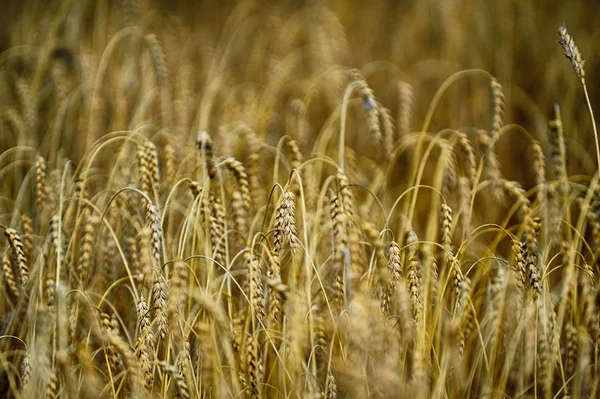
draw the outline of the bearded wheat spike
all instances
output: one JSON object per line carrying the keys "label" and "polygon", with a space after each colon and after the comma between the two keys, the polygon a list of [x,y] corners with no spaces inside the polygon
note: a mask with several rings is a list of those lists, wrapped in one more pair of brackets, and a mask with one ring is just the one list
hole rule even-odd
{"label": "bearded wheat spike", "polygon": [[581,80],[584,81],[585,76],[585,72],[583,68],[585,61],[582,57],[580,52],[574,41],[568,32],[566,26],[561,25],[558,30],[559,39],[559,43],[563,48],[565,57],[569,59],[573,68]]}
{"label": "bearded wheat spike", "polygon": [[9,242],[9,244],[12,250],[13,258],[16,263],[22,288],[25,288],[28,282],[28,267],[22,241],[17,231],[11,228],[5,228],[5,234]]}
{"label": "bearded wheat spike", "polygon": [[284,244],[287,244],[294,254],[299,246],[298,242],[295,212],[295,194],[291,191],[286,191],[283,195],[280,203],[277,209],[274,230],[273,252],[279,256]]}
{"label": "bearded wheat spike", "polygon": [[600,145],[594,116],[585,81],[585,72],[583,68],[585,61],[582,57],[580,52],[574,41],[568,32],[565,26],[561,25],[558,30],[559,40],[559,44],[563,47],[565,56],[570,60],[571,64],[581,81],[591,118],[593,128],[596,147],[598,173],[600,177]]}

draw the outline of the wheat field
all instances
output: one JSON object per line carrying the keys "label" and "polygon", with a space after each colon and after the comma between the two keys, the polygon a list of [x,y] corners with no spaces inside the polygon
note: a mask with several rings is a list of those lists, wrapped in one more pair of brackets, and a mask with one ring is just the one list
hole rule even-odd
{"label": "wheat field", "polygon": [[403,1],[236,1],[70,0],[41,2],[6,3],[0,22],[0,398],[600,398],[600,153],[595,122],[600,72],[598,9],[593,2],[459,0]]}

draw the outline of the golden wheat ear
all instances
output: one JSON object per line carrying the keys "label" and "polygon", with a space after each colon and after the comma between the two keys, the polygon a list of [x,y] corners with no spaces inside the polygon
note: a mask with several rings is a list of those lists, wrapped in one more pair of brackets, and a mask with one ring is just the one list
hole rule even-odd
{"label": "golden wheat ear", "polygon": [[565,57],[569,59],[573,68],[580,80],[584,89],[584,92],[591,118],[593,128],[596,147],[598,174],[600,177],[600,145],[594,116],[585,81],[585,72],[583,68],[585,61],[582,56],[572,37],[569,34],[565,26],[561,25],[558,30],[559,39],[559,43],[563,48]]}

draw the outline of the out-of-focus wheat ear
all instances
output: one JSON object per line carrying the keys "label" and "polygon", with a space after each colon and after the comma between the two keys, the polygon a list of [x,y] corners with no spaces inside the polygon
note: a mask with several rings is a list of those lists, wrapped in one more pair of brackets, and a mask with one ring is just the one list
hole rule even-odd
{"label": "out-of-focus wheat ear", "polygon": [[266,194],[264,186],[261,182],[260,173],[260,157],[259,153],[251,153],[248,159],[248,175],[250,192],[252,197],[252,202],[257,209],[261,207],[266,201]]}
{"label": "out-of-focus wheat ear", "polygon": [[148,167],[150,172],[151,187],[157,192],[159,191],[160,187],[160,168],[159,164],[158,151],[156,145],[152,141],[148,140],[145,144],[146,159],[148,163]]}
{"label": "out-of-focus wheat ear", "polygon": [[574,375],[576,361],[578,350],[577,330],[574,325],[570,322],[568,322],[565,327],[566,346],[565,361],[565,369],[566,377],[570,377]]}
{"label": "out-of-focus wheat ear", "polygon": [[57,59],[53,64],[50,72],[54,85],[56,97],[55,96],[57,107],[61,107],[64,103],[68,95],[69,87],[69,82],[68,69],[64,61]]}
{"label": "out-of-focus wheat ear", "polygon": [[460,308],[457,309],[457,314],[460,319],[460,333],[459,354],[462,356],[472,329],[473,320],[473,316],[471,304],[471,281],[466,276],[461,285],[461,293]]}
{"label": "out-of-focus wheat ear", "polygon": [[419,247],[418,257],[423,270],[425,270],[425,277],[426,277],[424,290],[427,294],[427,302],[428,306],[433,307],[437,306],[439,294],[439,265],[437,260],[435,259],[432,245],[428,243],[422,243]]}
{"label": "out-of-focus wheat ear", "polygon": [[345,301],[345,290],[346,292],[345,281],[346,275],[344,254],[347,250],[348,237],[347,237],[345,228],[346,222],[346,216],[342,208],[339,196],[330,191],[330,199],[331,209],[330,213],[333,227],[333,252],[334,270],[336,270],[336,292],[338,309],[339,313],[343,310]]}
{"label": "out-of-focus wheat ear", "polygon": [[8,252],[5,252],[3,258],[2,256],[2,261],[3,277],[6,284],[10,293],[15,300],[19,297],[19,288],[14,274],[12,265],[11,258]]}
{"label": "out-of-focus wheat ear", "polygon": [[20,391],[24,398],[28,396],[30,388],[31,367],[31,359],[29,349],[26,347],[21,361],[20,376]]}
{"label": "out-of-focus wheat ear", "polygon": [[25,288],[28,282],[28,267],[21,238],[17,232],[17,231],[11,228],[6,228],[5,233],[12,251],[12,255],[18,269],[20,282],[23,289]]}
{"label": "out-of-focus wheat ear", "polygon": [[474,150],[466,134],[459,132],[459,144],[461,151],[463,162],[464,172],[470,184],[471,191],[474,188],[476,175],[477,175],[477,163]]}
{"label": "out-of-focus wheat ear", "polygon": [[45,398],[48,399],[53,399],[57,398],[60,386],[59,373],[58,367],[55,365],[51,371],[50,378],[48,382],[46,387]]}
{"label": "out-of-focus wheat ear", "polygon": [[37,139],[36,136],[39,122],[37,109],[33,94],[29,85],[24,79],[18,78],[15,83],[16,87],[16,93],[21,106],[23,117],[27,130],[27,134],[32,138]]}
{"label": "out-of-focus wheat ear", "polygon": [[399,81],[398,86],[398,134],[400,137],[404,137],[410,133],[413,110],[414,92],[413,87],[406,82]]}
{"label": "out-of-focus wheat ear", "polygon": [[461,235],[463,240],[469,238],[471,233],[471,201],[472,193],[471,184],[466,176],[459,176],[457,185],[458,189],[458,211],[460,215],[460,219],[458,221],[458,226],[460,226]]}
{"label": "out-of-focus wheat ear", "polygon": [[180,397],[184,399],[190,399],[190,391],[186,381],[183,375],[178,371],[176,367],[164,361],[157,361],[162,370],[171,377],[172,380],[175,381],[175,386]]}
{"label": "out-of-focus wheat ear", "polygon": [[203,188],[201,184],[197,181],[191,181],[188,183],[188,187],[190,191],[194,198],[197,198],[200,194]]}
{"label": "out-of-focus wheat ear", "polygon": [[170,137],[166,137],[164,146],[165,166],[165,170],[167,178],[167,187],[172,187],[174,186],[177,173],[176,161],[177,157],[175,148],[173,145]]}
{"label": "out-of-focus wheat ear", "polygon": [[537,355],[539,358],[539,362],[538,383],[543,391],[545,390],[551,368],[552,355],[551,350],[551,333],[549,323],[548,311],[547,311],[542,299],[537,302],[538,311],[537,330]]}
{"label": "out-of-focus wheat ear", "polygon": [[248,210],[245,205],[240,191],[236,190],[231,194],[231,206],[233,222],[234,229],[240,232],[243,237],[246,237],[248,233]]}
{"label": "out-of-focus wheat ear", "polygon": [[286,243],[294,254],[299,247],[295,214],[295,194],[291,191],[285,191],[276,210],[276,215],[274,227],[273,252],[278,256],[281,252]]}
{"label": "out-of-focus wheat ear", "polygon": [[27,128],[25,123],[23,119],[15,109],[10,109],[5,111],[3,115],[3,120],[5,120],[10,129],[18,135],[18,137],[26,137],[27,132]]}
{"label": "out-of-focus wheat ear", "polygon": [[490,321],[489,330],[490,334],[490,338],[487,345],[490,349],[490,365],[495,367],[500,356],[503,331],[505,324],[507,300],[507,289],[508,275],[506,266],[496,261],[495,273],[489,281],[486,298],[487,303],[486,306]]}
{"label": "out-of-focus wheat ear", "polygon": [[191,365],[190,344],[188,339],[186,335],[183,339],[183,343],[179,354],[176,361],[177,371],[179,375],[178,379],[183,379],[185,384],[189,388],[193,384],[194,378],[192,374]]}
{"label": "out-of-focus wheat ear", "polygon": [[202,161],[209,178],[212,179],[216,176],[216,171],[214,163],[213,154],[213,141],[210,135],[205,131],[203,130],[198,132],[196,140],[196,145],[197,149],[202,157]]}
{"label": "out-of-focus wheat ear", "polygon": [[141,190],[145,193],[150,194],[152,191],[152,179],[149,164],[148,155],[144,146],[138,144],[137,149],[137,157],[139,165],[140,176],[141,184]]}
{"label": "out-of-focus wheat ear", "polygon": [[[359,221],[361,229],[363,233],[374,248],[375,252],[376,266],[376,270],[382,270],[382,265],[388,265],[388,258],[385,253],[385,246],[383,242],[380,238],[380,232],[371,221],[361,218],[361,220]],[[384,276],[387,278],[387,275]]]}
{"label": "out-of-focus wheat ear", "polygon": [[226,249],[224,237],[225,231],[225,215],[221,204],[218,197],[211,193],[209,193],[209,199],[204,199],[202,206],[204,217],[209,223],[210,235],[213,255],[215,259],[219,264],[224,265],[226,260]]}
{"label": "out-of-focus wheat ear", "polygon": [[92,264],[93,243],[96,228],[100,222],[100,218],[96,215],[93,215],[88,211],[85,216],[84,230],[81,242],[80,258],[77,269],[81,286],[83,288],[87,287],[90,272]]}
{"label": "out-of-focus wheat ear", "polygon": [[260,262],[256,258],[252,250],[247,250],[244,255],[248,271],[248,285],[250,304],[252,311],[253,318],[256,318],[256,326],[262,325],[265,315],[265,298],[262,277],[262,270]]}
{"label": "out-of-focus wheat ear", "polygon": [[327,380],[325,385],[326,387],[326,393],[323,395],[328,399],[337,399],[338,395],[337,394],[337,385],[336,380],[333,374],[329,368],[327,375]]}
{"label": "out-of-focus wheat ear", "polygon": [[396,138],[395,137],[394,123],[391,114],[390,110],[386,108],[379,104],[379,109],[380,111],[378,115],[379,119],[379,123],[381,127],[382,137],[382,146],[387,161],[391,160],[392,154],[394,150]]}
{"label": "out-of-focus wheat ear", "polygon": [[[112,372],[116,372],[119,367],[121,363],[121,357],[117,354],[112,346],[108,342],[106,350],[108,355],[108,359],[109,367],[111,367]],[[110,316],[102,311],[100,317],[102,326],[107,334],[113,334],[113,329]]]}
{"label": "out-of-focus wheat ear", "polygon": [[149,284],[152,280],[152,274],[153,260],[151,247],[151,243],[152,229],[148,226],[144,226],[139,236],[140,253],[141,273],[137,277],[137,282],[144,285]]}
{"label": "out-of-focus wheat ear", "polygon": [[[595,295],[594,288],[592,285],[592,277],[585,275],[580,277],[581,285],[581,299],[583,302],[583,319],[586,327],[593,342],[597,343],[600,339],[600,321],[597,310],[594,303]],[[593,270],[589,270],[592,274]]]}
{"label": "out-of-focus wheat ear", "polygon": [[537,198],[539,206],[545,206],[547,193],[546,195],[546,174],[545,157],[543,151],[539,142],[534,140],[531,144],[532,153],[533,159],[533,167],[535,174],[536,185],[538,189],[537,194]]}
{"label": "out-of-focus wheat ear", "polygon": [[552,311],[548,312],[543,300],[537,301],[538,312],[537,329],[537,355],[539,358],[539,362],[538,383],[545,397],[552,397],[552,374],[553,372],[555,359],[553,358],[552,345],[552,319],[551,317]]}
{"label": "out-of-focus wheat ear", "polygon": [[182,260],[176,260],[174,263],[172,277],[169,286],[168,311],[173,331],[177,331],[178,330],[175,323],[177,319],[177,310],[184,305],[187,296],[186,289],[188,278],[188,270],[185,264]]}
{"label": "out-of-focus wheat ear", "polygon": [[31,261],[31,255],[33,234],[32,221],[27,215],[23,214],[21,218],[23,229],[23,247],[26,260],[29,264]]}
{"label": "out-of-focus wheat ear", "polygon": [[247,173],[245,168],[241,162],[232,157],[230,157],[224,160],[225,166],[232,172],[235,178],[237,185],[242,197],[244,206],[248,212],[251,208],[251,199],[249,182]]}
{"label": "out-of-focus wheat ear", "polygon": [[446,156],[445,155],[446,162],[444,168],[441,187],[441,191],[442,195],[446,200],[450,197],[452,192],[456,186],[457,175],[456,170],[457,165],[456,158],[454,153],[450,147],[445,145],[443,152]]}
{"label": "out-of-focus wheat ear", "polygon": [[154,34],[146,34],[144,39],[148,46],[153,64],[155,69],[157,83],[159,87],[160,93],[161,123],[163,127],[172,127],[171,102],[169,87],[169,81],[168,66],[163,46],[158,37]]}
{"label": "out-of-focus wheat ear", "polygon": [[143,372],[146,388],[150,389],[154,384],[154,377],[152,361],[150,357],[153,351],[154,343],[154,335],[151,329],[148,305],[143,295],[141,295],[137,305],[137,315],[139,330],[136,346],[136,354],[141,364],[141,368]]}
{"label": "out-of-focus wheat ear", "polygon": [[[94,316],[88,310],[88,314],[92,319],[90,324],[91,328],[91,333],[96,337],[103,341],[107,341],[110,346],[112,347],[121,355],[124,362],[124,368],[127,373],[130,387],[132,391],[141,393],[144,388],[142,384],[142,366],[138,358],[129,345],[117,335],[112,333],[110,334],[102,327],[102,323],[98,323]],[[147,303],[145,307],[147,314]],[[137,336],[141,338],[141,333]],[[138,323],[139,321],[139,312],[138,314]]]}
{"label": "out-of-focus wheat ear", "polygon": [[307,112],[306,107],[304,103],[301,99],[296,98],[291,100],[289,104],[289,111],[288,115],[290,115],[289,122],[289,127],[288,134],[293,137],[299,142],[304,145],[307,144],[309,129],[308,122],[306,118]]}
{"label": "out-of-focus wheat ear", "polygon": [[49,271],[45,281],[44,294],[45,292],[46,305],[50,314],[54,314],[56,309],[55,304],[56,306],[56,293],[55,289],[56,287],[56,283],[53,275]]}
{"label": "out-of-focus wheat ear", "polygon": [[495,151],[495,145],[492,139],[487,134],[485,131],[479,131],[478,137],[483,151],[484,172],[486,179],[490,180],[490,190],[493,198],[497,201],[503,200],[504,193],[502,189],[502,176],[499,161]]}
{"label": "out-of-focus wheat ear", "polygon": [[65,233],[61,229],[61,224],[60,215],[57,214],[51,217],[49,229],[49,235],[57,257],[57,261],[64,262],[63,260],[65,249]]}
{"label": "out-of-focus wheat ear", "polygon": [[550,146],[551,160],[552,168],[555,180],[559,182],[559,193],[562,198],[566,198],[570,190],[567,171],[567,151],[560,106],[556,103],[553,108],[553,116],[548,125],[548,137]]}
{"label": "out-of-focus wheat ear", "polygon": [[414,317],[412,316],[411,303],[411,297],[407,285],[406,280],[402,279],[396,286],[395,298],[394,300],[397,305],[397,310],[399,321],[398,326],[400,333],[401,342],[406,345],[413,341],[416,333],[416,325]]}
{"label": "out-of-focus wheat ear", "polygon": [[450,254],[450,272],[452,276],[453,280],[454,295],[455,305],[455,310],[461,308],[462,304],[462,298],[461,294],[463,285],[465,278],[462,271],[460,263],[456,257],[452,254]]}
{"label": "out-of-focus wheat ear", "polygon": [[247,393],[249,398],[256,399],[261,397],[262,389],[262,362],[260,356],[260,348],[255,334],[250,337],[249,336],[246,347],[246,360],[245,364],[246,368],[246,376],[248,391]]}
{"label": "out-of-focus wheat ear", "polygon": [[46,164],[44,158],[38,154],[36,157],[35,167],[36,187],[36,205],[39,211],[43,212],[45,204],[47,200],[47,190],[48,190],[46,182]]}
{"label": "out-of-focus wheat ear", "polygon": [[300,150],[298,142],[295,140],[291,139],[286,141],[286,145],[290,152],[290,166],[294,169],[298,170],[303,162],[303,156]]}
{"label": "out-of-focus wheat ear", "polygon": [[271,321],[272,327],[275,331],[281,329],[284,315],[283,311],[284,309],[284,299],[287,288],[282,282],[280,266],[280,260],[278,254],[277,256],[272,250],[269,259],[267,273],[267,285],[269,288],[269,307],[268,314]]}
{"label": "out-of-focus wheat ear", "polygon": [[490,93],[491,99],[492,121],[490,132],[490,136],[492,141],[492,146],[497,141],[500,130],[502,128],[504,119],[505,111],[505,98],[502,87],[494,77],[490,77]]}
{"label": "out-of-focus wheat ear", "polygon": [[353,148],[346,146],[344,152],[345,162],[345,173],[349,181],[357,181],[357,163],[356,152]]}
{"label": "out-of-focus wheat ear", "polygon": [[154,317],[157,323],[157,335],[159,340],[165,340],[169,330],[169,323],[167,311],[168,293],[168,287],[164,280],[163,274],[155,270],[154,275],[154,280],[152,294],[152,305],[154,309]]}
{"label": "out-of-focus wheat ear", "polygon": [[360,244],[360,237],[359,232],[355,225],[356,215],[354,201],[351,187],[348,187],[350,183],[346,174],[342,170],[338,168],[336,174],[340,187],[340,193],[342,210],[345,214],[345,231],[347,235],[347,245],[349,257],[346,259],[349,266],[349,271],[350,275],[346,277],[353,283],[353,287],[357,287],[364,270],[364,266],[361,260]]}
{"label": "out-of-focus wheat ear", "polygon": [[382,144],[383,140],[379,116],[380,111],[379,106],[372,89],[368,85],[364,77],[357,70],[351,71],[351,79],[360,83],[357,85],[358,92],[362,99],[363,110],[365,114],[367,124],[367,128],[376,143]]}

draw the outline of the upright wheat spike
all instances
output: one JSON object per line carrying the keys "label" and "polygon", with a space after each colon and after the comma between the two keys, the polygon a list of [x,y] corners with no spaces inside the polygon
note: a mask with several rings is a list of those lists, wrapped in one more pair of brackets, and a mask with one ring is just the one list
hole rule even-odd
{"label": "upright wheat spike", "polygon": [[269,316],[273,324],[273,328],[279,329],[283,320],[283,309],[286,287],[282,282],[280,266],[280,260],[278,255],[271,251],[269,258],[267,273],[267,284],[269,288]]}
{"label": "upright wheat spike", "polygon": [[152,352],[154,344],[154,335],[151,330],[150,325],[149,309],[147,303],[142,295],[139,300],[137,306],[137,315],[139,328],[139,332],[136,347],[136,353],[140,361],[144,375],[146,387],[150,389],[154,383],[153,367],[152,365],[150,356]]}
{"label": "upright wheat spike", "polygon": [[160,185],[160,172],[158,155],[158,151],[155,144],[149,140],[145,142],[146,161],[148,162],[148,166],[150,174],[151,187],[158,192]]}
{"label": "upright wheat spike", "polygon": [[401,138],[405,136],[410,132],[410,125],[412,118],[412,114],[414,95],[414,91],[411,85],[405,82],[398,82],[398,93],[399,97],[398,104],[399,108],[398,121],[398,132]]}
{"label": "upright wheat spike", "polygon": [[384,293],[382,301],[382,310],[384,316],[389,316],[391,312],[392,300],[397,288],[397,284],[401,281],[402,273],[401,253],[400,248],[396,241],[392,240],[390,244],[388,262],[388,273],[389,275],[388,284]]}
{"label": "upright wheat spike", "polygon": [[550,146],[552,165],[554,173],[554,177],[559,183],[561,197],[565,197],[569,193],[569,185],[567,171],[567,153],[562,120],[560,106],[556,103],[553,108],[553,117],[548,124],[548,135]]}
{"label": "upright wheat spike", "polygon": [[38,154],[36,157],[35,167],[36,185],[36,204],[39,211],[42,212],[44,208],[46,201],[47,186],[46,185],[46,164],[44,158]]}
{"label": "upright wheat spike", "polygon": [[564,25],[561,25],[558,30],[559,39],[559,43],[563,48],[565,57],[569,59],[573,68],[579,77],[583,87],[592,122],[596,147],[596,151],[598,166],[598,173],[600,177],[600,145],[594,116],[585,81],[585,72],[583,68],[585,61],[582,57],[577,46]]}
{"label": "upright wheat spike", "polygon": [[282,249],[284,244],[288,244],[294,254],[299,246],[298,242],[295,212],[295,194],[291,191],[286,191],[283,195],[280,203],[277,209],[276,214],[274,229],[273,251],[276,255],[280,255]]}
{"label": "upright wheat spike", "polygon": [[477,172],[477,167],[475,153],[466,134],[459,132],[459,144],[463,158],[464,169],[465,175],[468,179],[470,183],[470,188],[473,189]]}
{"label": "upright wheat spike", "polygon": [[348,241],[345,229],[346,221],[346,216],[342,208],[339,196],[330,191],[331,214],[331,218],[333,226],[334,266],[337,270],[336,277],[336,286],[338,310],[340,313],[343,308],[345,300],[345,280],[346,276],[345,265],[345,254],[347,251],[347,245]]}
{"label": "upright wheat spike", "polygon": [[152,304],[154,308],[154,317],[157,322],[157,333],[159,338],[165,340],[169,329],[167,309],[168,295],[168,289],[161,272],[155,271],[154,274],[154,280],[152,292]]}
{"label": "upright wheat spike", "polygon": [[141,180],[141,188],[144,193],[150,194],[152,186],[152,178],[149,165],[148,154],[144,146],[138,145],[137,151],[137,155]]}
{"label": "upright wheat spike", "polygon": [[80,258],[77,269],[80,281],[82,287],[86,287],[87,285],[89,274],[91,267],[93,248],[93,244],[95,229],[100,221],[98,216],[91,215],[88,211],[85,216],[84,231],[81,241]]}
{"label": "upright wheat spike", "polygon": [[257,325],[260,326],[265,316],[265,299],[262,278],[262,269],[260,263],[253,254],[252,249],[245,252],[245,258],[248,270],[248,283],[249,295],[252,313],[257,319]]}
{"label": "upright wheat spike", "polygon": [[492,123],[490,132],[490,136],[492,140],[492,148],[496,141],[497,141],[499,132],[502,127],[505,111],[505,97],[502,90],[502,87],[494,77],[490,77],[490,87],[492,111]]}

